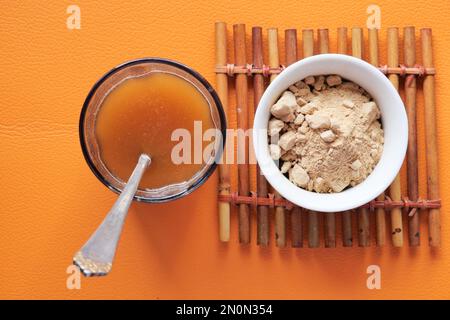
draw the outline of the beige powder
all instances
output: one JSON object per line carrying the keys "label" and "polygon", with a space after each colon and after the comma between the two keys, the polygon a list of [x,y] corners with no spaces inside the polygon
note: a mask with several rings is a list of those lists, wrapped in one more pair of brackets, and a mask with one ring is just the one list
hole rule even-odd
{"label": "beige powder", "polygon": [[280,160],[282,170],[294,184],[310,191],[325,193],[339,192],[350,186],[354,186],[360,183],[370,174],[380,158],[383,148],[383,132],[380,121],[380,110],[367,92],[354,83],[345,81],[336,75],[311,77],[297,83],[289,88],[271,108],[272,117],[269,121],[269,139],[273,142],[270,148],[274,160]]}

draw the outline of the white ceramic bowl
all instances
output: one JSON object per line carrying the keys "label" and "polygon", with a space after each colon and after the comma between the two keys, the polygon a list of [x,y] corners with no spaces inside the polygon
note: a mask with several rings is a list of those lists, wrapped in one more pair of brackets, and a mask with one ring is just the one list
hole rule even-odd
{"label": "white ceramic bowl", "polygon": [[[262,172],[270,184],[286,199],[297,205],[311,210],[325,212],[336,212],[356,208],[372,200],[385,191],[395,178],[400,169],[405,156],[408,139],[408,124],[404,105],[397,92],[385,75],[373,66],[359,59],[349,56],[337,54],[323,54],[303,59],[293,64],[285,69],[268,87],[261,99],[254,118],[253,139],[256,157]],[[270,108],[287,88],[294,83],[311,75],[328,75],[336,74],[361,86],[371,95],[380,108],[382,125],[384,130],[384,149],[379,162],[371,173],[362,183],[338,193],[332,193],[326,194],[307,191],[291,183],[280,171],[270,156],[268,149],[267,127],[270,116]]]}

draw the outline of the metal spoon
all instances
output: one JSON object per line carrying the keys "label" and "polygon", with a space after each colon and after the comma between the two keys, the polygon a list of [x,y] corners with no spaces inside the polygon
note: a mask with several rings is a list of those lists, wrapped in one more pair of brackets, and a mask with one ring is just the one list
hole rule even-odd
{"label": "metal spoon", "polygon": [[101,224],[95,232],[79,251],[75,255],[73,259],[73,263],[78,266],[85,276],[101,276],[106,275],[110,272],[123,225],[125,219],[132,201],[144,172],[151,162],[151,157],[145,154],[141,154],[137,164],[126,185],[119,197]]}

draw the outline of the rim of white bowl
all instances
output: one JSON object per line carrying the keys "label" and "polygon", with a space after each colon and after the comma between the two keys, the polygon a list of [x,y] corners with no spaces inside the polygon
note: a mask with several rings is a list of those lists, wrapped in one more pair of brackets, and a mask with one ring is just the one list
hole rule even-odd
{"label": "rim of white bowl", "polygon": [[[404,105],[398,93],[384,74],[375,67],[364,61],[353,57],[339,54],[322,54],[303,59],[287,67],[268,87],[262,96],[255,114],[253,130],[253,144],[258,165],[269,183],[285,198],[296,205],[310,210],[324,212],[337,212],[354,209],[363,205],[374,199],[388,188],[400,170],[405,156],[408,139],[408,123]],[[280,95],[284,91],[292,84],[310,75],[319,75],[321,74],[337,74],[348,80],[355,82],[369,92],[380,108],[382,114],[381,118],[384,128],[385,146],[380,160],[370,175],[362,183],[338,193],[318,193],[308,191],[294,185],[282,174],[271,158],[268,149],[267,127],[270,116],[270,107]],[[391,125],[386,127],[386,118],[396,116],[395,128]],[[389,116],[387,113],[387,100],[389,100]],[[386,130],[389,136],[391,140],[386,141]],[[372,87],[378,86],[376,93]],[[346,68],[354,70],[347,73]],[[361,75],[354,75],[361,71]],[[349,73],[354,73],[350,77]]]}

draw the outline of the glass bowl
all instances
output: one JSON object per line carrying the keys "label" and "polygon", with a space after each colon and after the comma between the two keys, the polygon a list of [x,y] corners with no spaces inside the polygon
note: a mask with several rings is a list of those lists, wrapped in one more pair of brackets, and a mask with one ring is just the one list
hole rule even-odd
{"label": "glass bowl", "polygon": [[96,118],[105,98],[112,89],[124,80],[156,72],[167,73],[180,77],[194,86],[203,96],[209,105],[212,118],[216,131],[221,133],[216,136],[214,142],[214,149],[210,158],[189,180],[155,189],[138,189],[133,200],[153,203],[164,202],[179,198],[190,193],[204,183],[213,172],[221,156],[225,139],[226,121],[224,111],[218,96],[210,84],[198,73],[192,69],[180,63],[166,59],[158,58],[144,58],[126,62],[114,68],[104,75],[91,89],[82,107],[79,124],[79,134],[82,151],[86,161],[93,173],[103,184],[116,193],[120,193],[125,186],[125,182],[116,177],[107,168],[101,159],[99,147],[95,134]]}

